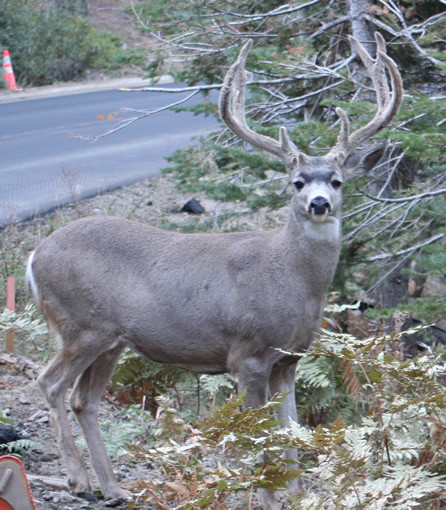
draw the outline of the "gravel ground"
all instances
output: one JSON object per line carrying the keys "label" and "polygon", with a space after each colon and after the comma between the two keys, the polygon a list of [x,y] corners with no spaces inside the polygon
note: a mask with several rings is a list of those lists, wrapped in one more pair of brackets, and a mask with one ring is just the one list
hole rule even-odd
{"label": "gravel ground", "polygon": [[[0,406],[3,416],[11,419],[11,424],[20,435],[37,443],[35,447],[24,453],[22,457],[35,501],[38,509],[70,510],[99,509],[114,506],[120,509],[127,509],[128,505],[101,501],[93,502],[77,497],[69,491],[66,481],[66,473],[49,420],[48,412],[44,406],[42,395],[35,379],[42,368],[23,357],[2,353],[0,357]],[[114,469],[123,486],[136,481],[159,476],[158,472],[148,465],[132,463],[120,458],[113,460]],[[100,411],[100,420],[120,420],[120,410],[104,398]],[[69,411],[74,433],[76,440],[81,437],[80,429]],[[135,508],[151,508],[149,504]],[[87,463],[88,455],[84,451]],[[93,482],[97,489],[97,484]]]}

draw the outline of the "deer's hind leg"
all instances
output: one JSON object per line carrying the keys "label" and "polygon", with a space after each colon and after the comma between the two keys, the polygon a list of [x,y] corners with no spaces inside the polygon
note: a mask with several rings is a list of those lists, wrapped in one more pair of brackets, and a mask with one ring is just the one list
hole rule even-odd
{"label": "deer's hind leg", "polygon": [[70,403],[82,428],[90,453],[91,461],[105,499],[129,499],[129,494],[120,487],[116,479],[105,447],[102,438],[98,420],[98,413],[99,403],[124,346],[118,345],[100,355],[80,376],[70,398]]}
{"label": "deer's hind leg", "polygon": [[[56,356],[47,368],[38,378],[38,382],[46,400],[49,410],[51,424],[56,436],[60,451],[64,459],[67,470],[68,482],[73,491],[80,495],[86,495],[91,493],[91,487],[86,467],[76,446],[66,409],[66,393],[76,380],[90,364],[95,355],[91,347],[93,338],[89,333],[82,332],[76,335],[70,335],[70,342],[65,341],[60,352]],[[91,346],[85,349],[79,349],[80,346]]]}

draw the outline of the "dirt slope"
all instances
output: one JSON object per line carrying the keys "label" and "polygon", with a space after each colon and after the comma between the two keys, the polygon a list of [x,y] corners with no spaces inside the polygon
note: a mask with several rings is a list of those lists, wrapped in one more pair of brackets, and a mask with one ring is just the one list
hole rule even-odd
{"label": "dirt slope", "polygon": [[[3,416],[11,419],[11,423],[20,435],[37,443],[29,451],[21,453],[37,509],[71,510],[100,509],[112,506],[121,510],[129,508],[127,504],[117,504],[117,502],[105,502],[99,499],[95,502],[79,498],[72,494],[67,486],[66,471],[57,446],[55,437],[49,422],[48,412],[43,403],[42,395],[35,379],[42,368],[21,357],[4,353],[0,357],[0,410]],[[113,459],[115,473],[123,486],[136,481],[153,477],[156,472],[147,465],[136,464],[124,458]],[[100,411],[100,421],[115,422],[121,420],[119,410],[104,398]],[[76,440],[81,440],[82,436],[80,429],[69,410],[69,414]],[[85,449],[82,449],[86,462],[89,463],[88,455]],[[134,507],[136,508],[151,508],[147,505]],[[93,481],[96,489],[98,483]]]}

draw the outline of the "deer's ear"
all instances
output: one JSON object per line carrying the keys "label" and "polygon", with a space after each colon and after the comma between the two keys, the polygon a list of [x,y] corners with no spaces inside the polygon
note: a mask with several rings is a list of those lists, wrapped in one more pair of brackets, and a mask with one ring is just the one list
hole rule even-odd
{"label": "deer's ear", "polygon": [[356,152],[348,156],[344,162],[343,168],[346,179],[352,177],[361,172],[368,172],[375,167],[383,155],[388,144],[381,144],[373,147],[369,147]]}

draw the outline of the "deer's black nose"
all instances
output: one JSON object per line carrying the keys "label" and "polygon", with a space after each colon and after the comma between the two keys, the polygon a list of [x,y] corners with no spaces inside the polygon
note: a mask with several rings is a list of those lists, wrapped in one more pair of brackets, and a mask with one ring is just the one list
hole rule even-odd
{"label": "deer's black nose", "polygon": [[321,196],[319,196],[314,198],[311,202],[309,207],[309,211],[311,214],[320,215],[329,213],[331,209],[330,203],[327,200],[327,199]]}

